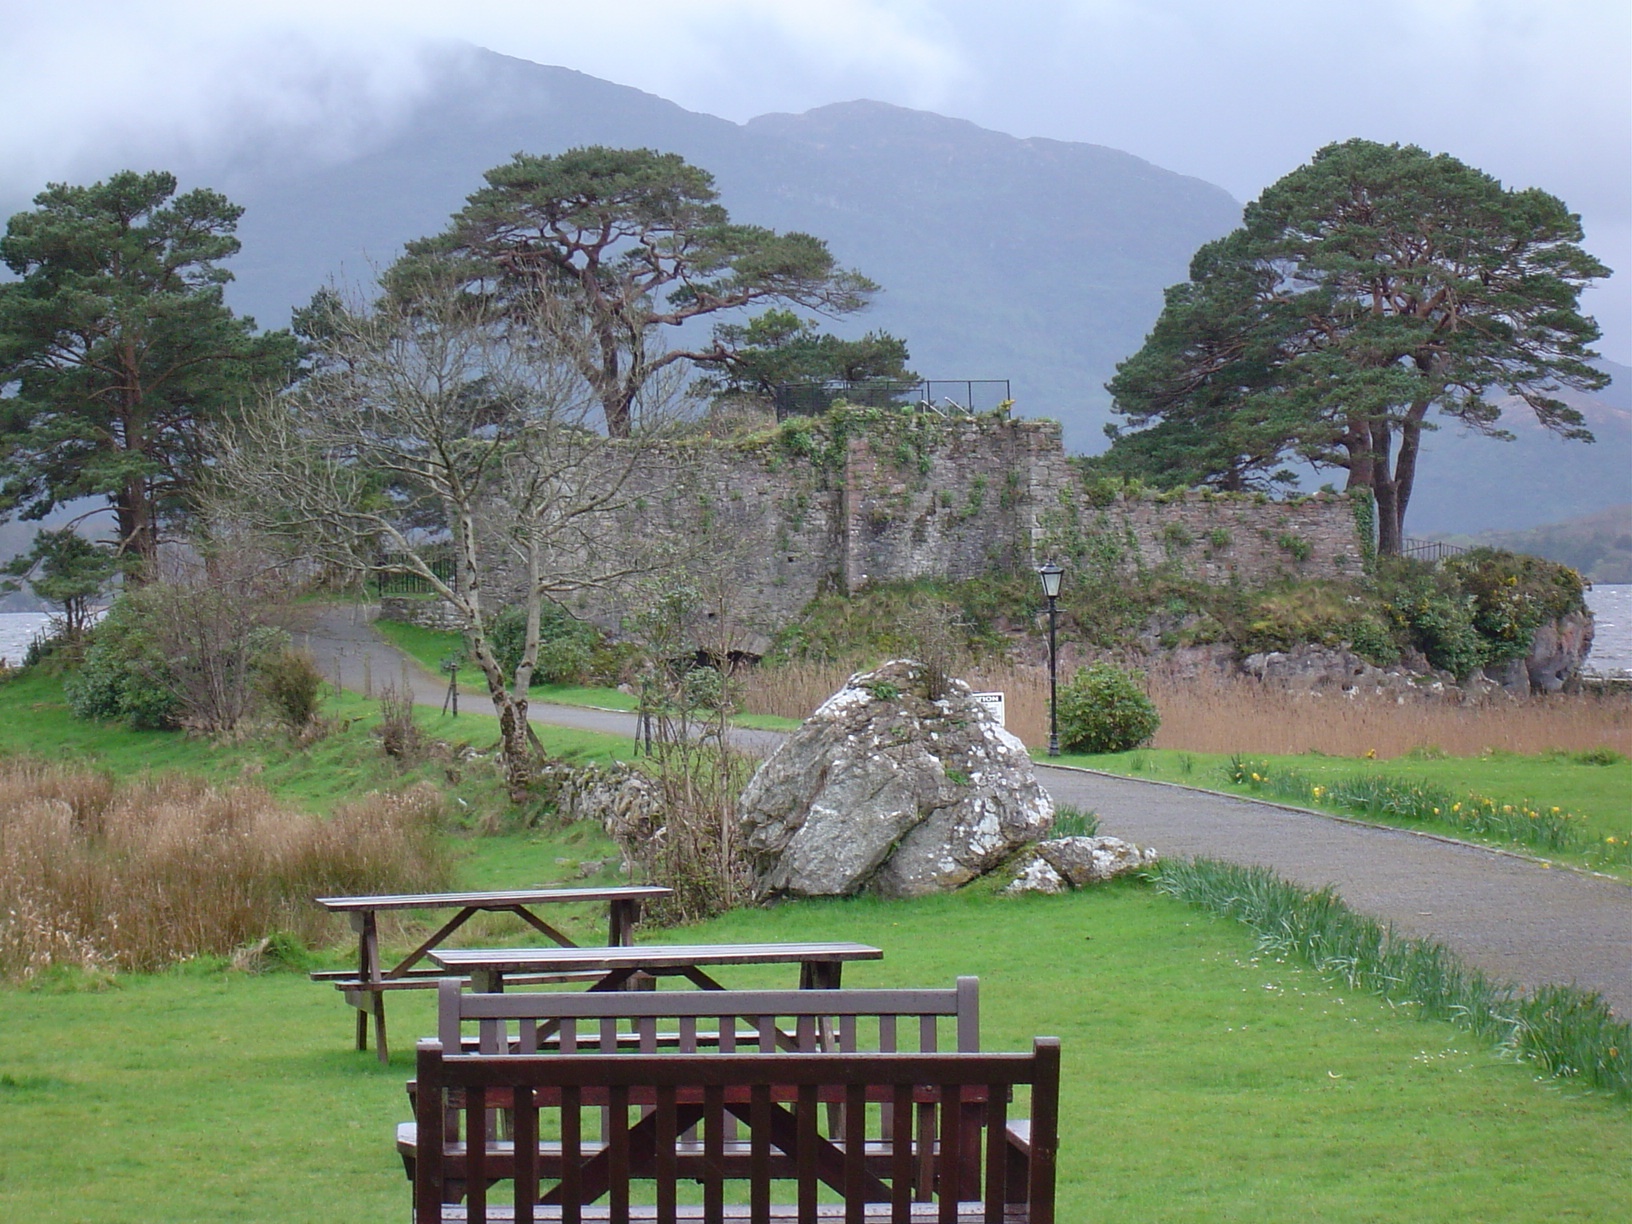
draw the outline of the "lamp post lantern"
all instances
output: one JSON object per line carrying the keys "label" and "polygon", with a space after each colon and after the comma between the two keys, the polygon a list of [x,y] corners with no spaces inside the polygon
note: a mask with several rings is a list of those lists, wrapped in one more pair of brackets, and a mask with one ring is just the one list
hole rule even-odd
{"label": "lamp post lantern", "polygon": [[1057,718],[1057,601],[1061,588],[1063,569],[1051,560],[1037,569],[1048,604],[1049,625],[1050,731],[1048,751],[1049,757],[1058,757],[1060,753]]}

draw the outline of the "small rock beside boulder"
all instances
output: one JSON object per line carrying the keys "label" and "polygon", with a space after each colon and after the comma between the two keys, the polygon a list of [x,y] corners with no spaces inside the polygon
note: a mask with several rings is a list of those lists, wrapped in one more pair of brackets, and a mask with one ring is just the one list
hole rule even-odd
{"label": "small rock beside boulder", "polygon": [[1053,821],[1053,802],[1037,781],[1024,744],[1000,727],[961,681],[936,677],[920,662],[897,660],[853,677],[765,761],[742,796],[740,807],[743,835],[759,896],[839,896],[868,891],[901,898],[954,889],[999,866],[1020,848],[1046,834]]}
{"label": "small rock beside boulder", "polygon": [[1035,892],[1058,894],[1113,879],[1152,865],[1158,861],[1157,852],[1114,837],[1099,836],[1091,837],[1073,836],[1038,842],[1022,865],[1016,878],[1004,891],[1008,893]]}

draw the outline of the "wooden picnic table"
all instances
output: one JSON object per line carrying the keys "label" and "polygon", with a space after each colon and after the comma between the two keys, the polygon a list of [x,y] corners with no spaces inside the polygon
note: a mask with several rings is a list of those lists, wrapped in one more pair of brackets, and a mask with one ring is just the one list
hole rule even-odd
{"label": "wooden picnic table", "polygon": [[502,991],[506,977],[521,974],[575,974],[588,971],[603,975],[588,989],[599,991],[619,990],[635,975],[683,976],[705,990],[721,990],[726,988],[702,968],[730,965],[800,964],[800,989],[839,988],[844,962],[881,959],[883,954],[877,947],[851,942],[797,942],[793,943],[654,945],[595,948],[583,947],[484,949],[439,949],[429,953],[430,958],[451,973],[470,975],[472,990],[489,993]]}
{"label": "wooden picnic table", "polygon": [[[315,903],[334,913],[348,913],[358,938],[358,970],[322,971],[310,974],[314,980],[333,982],[356,1009],[356,1049],[366,1049],[369,1014],[373,1015],[380,1062],[388,1061],[383,994],[389,989],[434,988],[444,970],[417,966],[478,912],[507,912],[515,915],[565,949],[578,946],[567,935],[532,911],[534,906],[569,903],[605,903],[608,908],[608,944],[616,946],[630,944],[642,902],[669,895],[672,890],[654,885],[570,888],[540,888],[519,890],[332,897],[317,898]],[[459,911],[392,968],[381,967],[376,916],[383,911],[454,909]]]}

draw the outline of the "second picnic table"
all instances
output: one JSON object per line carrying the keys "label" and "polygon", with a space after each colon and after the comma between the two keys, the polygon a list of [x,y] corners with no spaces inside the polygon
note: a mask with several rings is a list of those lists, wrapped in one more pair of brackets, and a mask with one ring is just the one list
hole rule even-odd
{"label": "second picnic table", "polygon": [[[546,888],[499,891],[329,897],[315,899],[317,904],[332,912],[349,914],[359,947],[357,970],[323,971],[311,974],[314,980],[333,982],[357,1010],[356,1049],[367,1049],[368,1015],[373,1014],[379,1059],[388,1061],[383,992],[390,989],[433,988],[444,971],[416,966],[476,914],[484,912],[510,912],[567,950],[577,946],[566,934],[533,912],[533,906],[568,903],[605,903],[608,908],[608,944],[616,946],[630,943],[642,902],[670,895],[672,890],[660,886],[631,886]],[[383,911],[454,909],[459,911],[392,968],[382,969],[379,950],[377,915]]]}
{"label": "second picnic table", "polygon": [[702,967],[799,963],[801,989],[838,988],[845,962],[882,959],[882,949],[854,942],[796,942],[786,943],[665,945],[659,944],[597,948],[582,947],[482,949],[437,949],[428,956],[451,973],[470,975],[472,989],[481,992],[502,991],[505,978],[512,975],[601,973],[589,990],[618,990],[637,974],[684,977],[706,990],[725,989]]}

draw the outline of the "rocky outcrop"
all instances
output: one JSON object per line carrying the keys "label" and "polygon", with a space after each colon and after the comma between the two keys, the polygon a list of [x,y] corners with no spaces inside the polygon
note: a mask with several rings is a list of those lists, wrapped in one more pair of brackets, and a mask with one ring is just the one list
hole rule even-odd
{"label": "rocky outcrop", "polygon": [[1334,690],[1351,696],[1385,694],[1461,699],[1503,694],[1516,697],[1561,691],[1577,678],[1590,651],[1594,624],[1590,612],[1574,612],[1542,624],[1534,633],[1528,655],[1490,664],[1461,679],[1447,671],[1434,669],[1423,655],[1409,651],[1397,666],[1379,667],[1346,648],[1305,643],[1287,651],[1260,652],[1248,656],[1240,662],[1240,672],[1252,678],[1296,691]]}
{"label": "rocky outcrop", "polygon": [[1297,691],[1332,690],[1353,696],[1383,693],[1437,695],[1456,685],[1452,673],[1431,669],[1426,659],[1406,660],[1402,666],[1378,667],[1347,648],[1304,643],[1288,651],[1257,652],[1241,661],[1240,672],[1256,680]]}
{"label": "rocky outcrop", "polygon": [[890,896],[912,896],[956,888],[1000,865],[1022,846],[1045,834],[1053,821],[1052,801],[1036,780],[1025,746],[995,723],[960,680],[933,685],[925,666],[903,659],[853,677],[761,765],[739,804],[744,839],[759,896],[840,896],[867,890]]}
{"label": "rocky outcrop", "polygon": [[1095,836],[1052,839],[1037,843],[1031,856],[1023,863],[1015,880],[1004,891],[1008,893],[1033,892],[1056,894],[1110,880],[1152,865],[1159,859],[1153,848],[1142,848],[1117,838]]}
{"label": "rocky outcrop", "polygon": [[1578,675],[1590,651],[1594,633],[1594,622],[1591,612],[1576,611],[1556,620],[1543,623],[1533,635],[1530,652],[1523,664],[1531,691],[1550,693],[1560,691]]}

